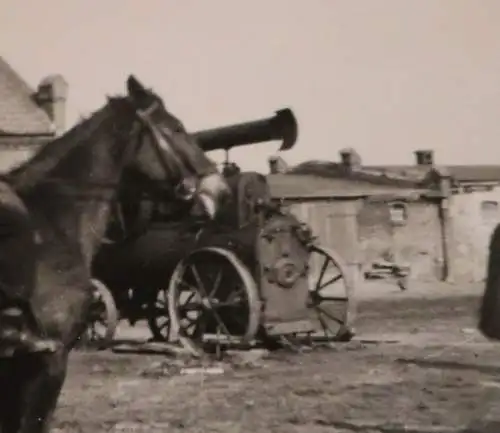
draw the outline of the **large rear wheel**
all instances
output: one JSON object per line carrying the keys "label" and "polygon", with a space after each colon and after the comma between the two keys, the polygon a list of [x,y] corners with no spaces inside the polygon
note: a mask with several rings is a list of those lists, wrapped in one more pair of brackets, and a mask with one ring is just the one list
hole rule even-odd
{"label": "large rear wheel", "polygon": [[233,344],[245,345],[253,341],[260,324],[261,303],[255,281],[246,266],[230,251],[221,248],[207,247],[195,251],[179,262],[172,276],[168,292],[168,308],[173,333],[177,335],[182,345],[197,357],[208,351],[220,351],[222,347]]}

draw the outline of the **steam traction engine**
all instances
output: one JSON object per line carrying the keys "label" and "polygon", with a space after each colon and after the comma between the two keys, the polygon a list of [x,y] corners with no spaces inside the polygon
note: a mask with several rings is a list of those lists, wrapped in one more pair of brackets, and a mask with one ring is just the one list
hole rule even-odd
{"label": "steam traction engine", "polygon": [[[184,221],[173,222],[167,217],[149,221],[147,229],[139,235],[110,247],[104,247],[96,259],[97,289],[107,307],[100,310],[116,322],[116,306],[110,304],[110,299],[117,299],[132,286],[136,294],[130,304],[146,304],[145,315],[156,340],[168,340],[172,335],[194,354],[229,344],[248,345],[257,342],[273,343],[284,338],[316,340],[349,340],[352,336],[348,321],[349,295],[352,289],[351,279],[341,258],[336,252],[328,251],[317,244],[308,226],[301,222],[286,208],[273,200],[265,176],[252,172],[240,172],[236,166],[226,161],[224,172],[233,193],[232,198],[217,220],[201,227]],[[284,140],[280,150],[290,149],[296,141],[297,127],[292,111],[280,110],[273,118],[199,132],[196,136],[202,148],[208,151],[279,139]],[[115,328],[111,328],[104,336],[107,341],[111,338]]]}
{"label": "steam traction engine", "polygon": [[271,342],[288,337],[297,339],[348,340],[352,336],[348,324],[348,293],[351,287],[341,259],[336,253],[326,250],[317,245],[308,227],[296,219],[292,214],[267,200],[256,204],[258,209],[252,218],[237,227],[217,226],[205,227],[197,236],[187,255],[179,261],[170,280],[168,292],[168,308],[170,320],[182,344],[196,354],[223,344],[250,344],[254,341]]}

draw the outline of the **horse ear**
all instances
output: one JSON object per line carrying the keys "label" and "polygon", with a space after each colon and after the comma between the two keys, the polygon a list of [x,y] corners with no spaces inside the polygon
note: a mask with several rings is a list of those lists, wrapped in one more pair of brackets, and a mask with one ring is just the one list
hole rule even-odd
{"label": "horse ear", "polygon": [[130,75],[127,80],[127,89],[129,94],[131,98],[136,100],[141,98],[147,95],[147,91],[145,88],[138,80],[134,75]]}

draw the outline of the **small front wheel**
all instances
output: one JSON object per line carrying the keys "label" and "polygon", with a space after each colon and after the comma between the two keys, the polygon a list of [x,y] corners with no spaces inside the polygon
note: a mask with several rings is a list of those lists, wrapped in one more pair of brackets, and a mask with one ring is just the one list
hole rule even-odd
{"label": "small front wheel", "polygon": [[321,330],[317,339],[323,339],[333,341],[349,341],[354,335],[349,318],[349,301],[354,289],[352,280],[346,265],[340,256],[334,251],[315,245],[310,248],[311,260],[317,267],[310,282],[310,288],[308,306],[312,310]]}

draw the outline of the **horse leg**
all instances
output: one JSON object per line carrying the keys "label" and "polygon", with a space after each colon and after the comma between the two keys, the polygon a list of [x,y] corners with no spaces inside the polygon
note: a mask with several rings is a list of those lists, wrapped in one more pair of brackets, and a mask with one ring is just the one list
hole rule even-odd
{"label": "horse leg", "polygon": [[61,351],[50,355],[29,355],[17,358],[12,358],[12,374],[7,380],[7,389],[3,388],[2,393],[9,396],[7,405],[2,408],[1,415],[1,433],[48,433],[50,429],[50,423],[66,376],[68,357],[67,352]]}
{"label": "horse leg", "polygon": [[36,285],[38,257],[38,248],[35,238],[35,233],[30,214],[18,196],[8,186],[0,182],[0,329],[0,356],[8,358],[21,353],[55,353],[58,349],[57,341],[47,338],[44,334],[34,315],[31,301]]}

